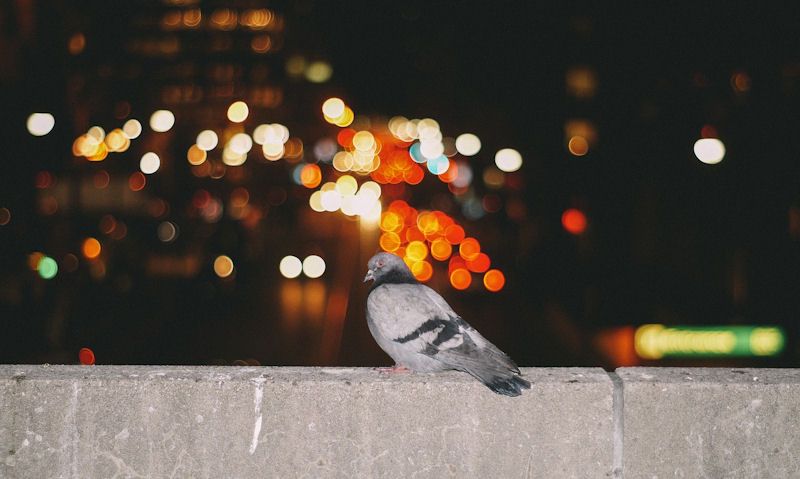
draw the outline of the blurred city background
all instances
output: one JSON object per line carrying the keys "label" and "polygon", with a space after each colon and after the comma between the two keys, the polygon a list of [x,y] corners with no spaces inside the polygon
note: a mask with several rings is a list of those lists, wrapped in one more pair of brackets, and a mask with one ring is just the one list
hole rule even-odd
{"label": "blurred city background", "polygon": [[371,339],[364,320],[366,259],[381,249],[403,255],[417,277],[439,291],[467,321],[524,366],[637,365],[797,366],[800,362],[800,134],[800,18],[777,3],[712,2],[639,6],[628,2],[385,2],[154,0],[132,2],[5,0],[0,5],[0,363],[296,365],[388,365],[390,360]]}

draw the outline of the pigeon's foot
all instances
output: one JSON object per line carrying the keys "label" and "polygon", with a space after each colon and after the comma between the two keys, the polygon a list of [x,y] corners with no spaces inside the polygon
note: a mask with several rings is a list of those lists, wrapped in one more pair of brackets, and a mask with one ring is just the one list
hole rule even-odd
{"label": "pigeon's foot", "polygon": [[379,373],[386,374],[394,374],[407,373],[411,372],[411,370],[403,366],[396,365],[391,367],[377,367],[373,369]]}

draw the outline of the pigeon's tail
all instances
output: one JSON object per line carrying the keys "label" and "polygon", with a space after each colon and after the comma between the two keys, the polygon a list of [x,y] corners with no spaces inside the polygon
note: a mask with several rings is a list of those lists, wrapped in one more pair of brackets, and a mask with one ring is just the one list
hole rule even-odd
{"label": "pigeon's tail", "polygon": [[509,371],[500,372],[495,370],[475,369],[465,369],[465,371],[481,381],[485,385],[495,393],[507,396],[514,397],[521,395],[523,389],[530,389],[531,385],[528,381],[513,372]]}

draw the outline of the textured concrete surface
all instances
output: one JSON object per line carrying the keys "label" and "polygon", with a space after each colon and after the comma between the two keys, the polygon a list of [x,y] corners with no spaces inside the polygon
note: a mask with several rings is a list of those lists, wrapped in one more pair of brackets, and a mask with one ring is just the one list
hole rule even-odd
{"label": "textured concrete surface", "polygon": [[[272,477],[343,478],[366,477],[416,478],[467,477],[492,478],[610,477],[612,464],[612,382],[602,369],[527,369],[523,371],[534,386],[519,398],[500,397],[462,373],[386,376],[368,369],[104,366],[0,366],[0,478],[229,478]],[[782,458],[788,449],[782,444],[778,450]]]}
{"label": "textured concrete surface", "polygon": [[623,419],[623,462],[625,479],[644,478],[800,478],[800,369],[701,369],[679,368],[622,368],[617,370],[622,381],[624,406]]}

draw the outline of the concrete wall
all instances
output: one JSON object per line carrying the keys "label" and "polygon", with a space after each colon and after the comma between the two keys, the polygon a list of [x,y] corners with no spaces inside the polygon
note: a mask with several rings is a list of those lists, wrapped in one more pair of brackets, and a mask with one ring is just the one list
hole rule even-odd
{"label": "concrete wall", "polygon": [[78,478],[149,477],[233,478],[266,477],[349,478],[353,477],[600,478],[606,477],[655,478],[800,477],[800,370],[624,368],[609,374],[598,368],[524,369],[534,387],[519,398],[500,397],[462,373],[387,376],[368,369],[108,366],[28,366],[0,365],[0,478]]}

